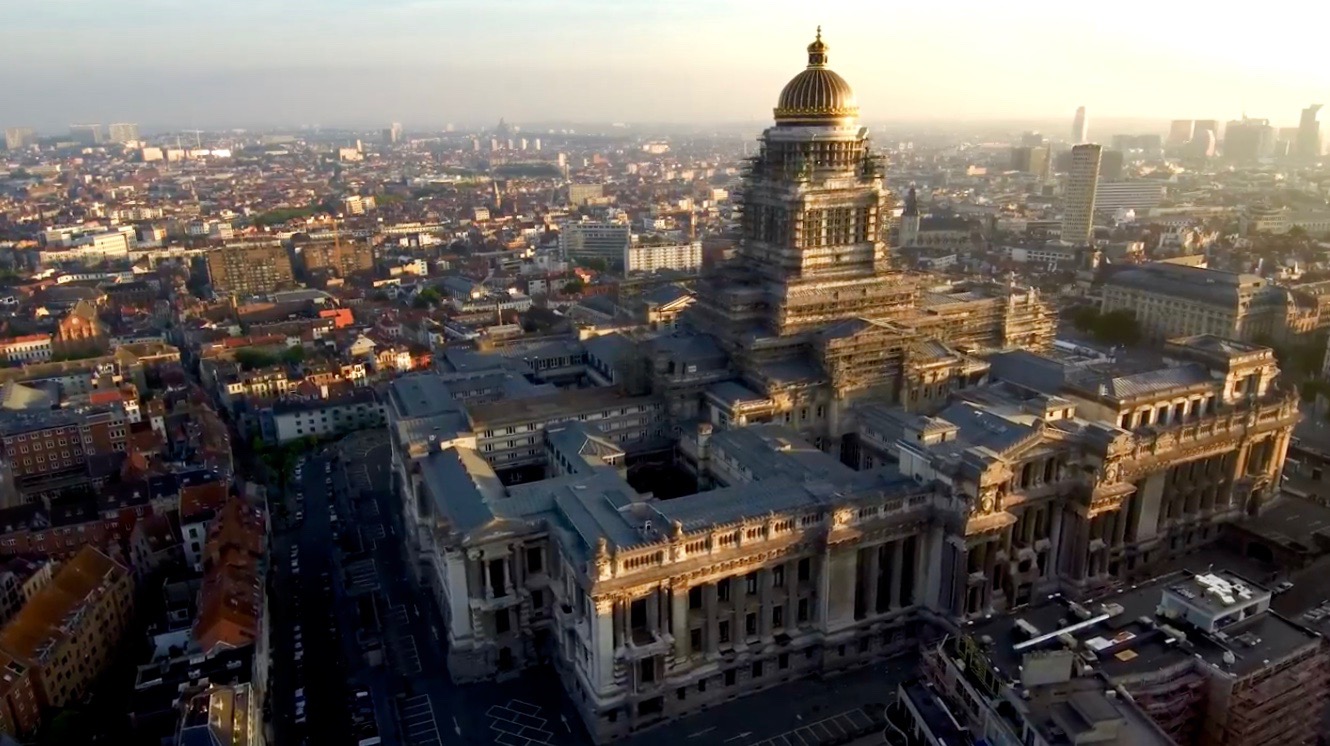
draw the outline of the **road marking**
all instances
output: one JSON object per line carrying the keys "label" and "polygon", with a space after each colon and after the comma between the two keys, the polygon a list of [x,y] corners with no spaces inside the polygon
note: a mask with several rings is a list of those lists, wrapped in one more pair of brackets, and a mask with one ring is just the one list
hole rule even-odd
{"label": "road marking", "polygon": [[460,737],[462,734],[462,730],[455,716],[451,719],[453,720],[454,728],[456,734]]}
{"label": "road marking", "polygon": [[687,737],[691,739],[699,737],[716,729],[716,727],[712,726],[691,734]]}
{"label": "road marking", "polygon": [[724,739],[726,743],[737,740],[745,738],[753,734],[750,732],[744,732],[737,735],[727,739]]}

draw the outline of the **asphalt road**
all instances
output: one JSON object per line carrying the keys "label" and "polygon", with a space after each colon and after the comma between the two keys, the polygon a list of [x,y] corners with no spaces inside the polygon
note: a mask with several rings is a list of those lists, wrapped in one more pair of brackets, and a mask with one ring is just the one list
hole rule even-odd
{"label": "asphalt road", "polygon": [[[329,627],[334,613],[333,600],[322,579],[333,572],[333,533],[329,517],[330,489],[325,483],[324,460],[312,455],[306,460],[299,486],[304,495],[304,504],[298,507],[293,493],[285,498],[293,516],[298,509],[306,514],[303,523],[276,535],[271,556],[277,591],[272,600],[272,622],[273,712],[278,744],[350,744],[348,732],[346,668],[336,632]],[[304,688],[308,721],[304,727],[295,723],[294,691]],[[301,628],[304,655],[300,662],[295,661],[294,629],[297,623]],[[299,573],[291,568],[290,547],[298,546]]]}
{"label": "asphalt road", "polygon": [[[413,746],[537,746],[590,746],[591,742],[552,669],[531,669],[509,680],[458,685],[448,676],[442,619],[431,597],[416,587],[403,557],[401,507],[390,491],[390,455],[383,430],[354,436],[340,445],[341,467],[338,488],[351,496],[339,512],[353,519],[373,560],[373,592],[380,612],[386,648],[384,674],[374,679],[389,712],[379,714],[386,744]],[[621,741],[628,746],[662,746],[726,744],[730,746],[784,746],[816,743],[818,738],[880,715],[899,682],[914,675],[914,660],[901,659],[826,678],[797,681],[720,705]]]}

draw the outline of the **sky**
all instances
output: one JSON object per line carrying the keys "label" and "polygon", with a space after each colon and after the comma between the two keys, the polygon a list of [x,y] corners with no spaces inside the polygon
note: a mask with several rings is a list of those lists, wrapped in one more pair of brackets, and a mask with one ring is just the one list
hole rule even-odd
{"label": "sky", "polygon": [[1166,0],[1087,3],[954,0],[944,3],[842,0],[229,0],[0,0],[0,126],[34,126],[53,133],[73,122],[137,121],[146,127],[382,126],[398,120],[410,129],[507,121],[766,123],[783,84],[806,65],[805,48],[821,23],[833,67],[855,87],[865,121],[1068,120],[1079,104],[1088,107],[1092,134],[1097,117],[1238,119],[1243,113],[1289,127],[1307,103],[1330,102],[1330,55],[1324,43],[1324,22],[1296,23],[1316,5],[1303,0],[1265,0],[1257,12]]}

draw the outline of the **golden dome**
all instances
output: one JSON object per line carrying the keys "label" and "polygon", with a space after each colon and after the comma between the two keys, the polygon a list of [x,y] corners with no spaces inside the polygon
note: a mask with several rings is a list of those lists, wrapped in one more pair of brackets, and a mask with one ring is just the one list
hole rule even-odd
{"label": "golden dome", "polygon": [[854,91],[845,80],[826,66],[829,47],[822,40],[819,25],[816,39],[807,47],[809,63],[807,68],[789,81],[782,91],[774,114],[778,123],[797,124],[826,124],[830,120],[837,120],[858,117],[859,109]]}

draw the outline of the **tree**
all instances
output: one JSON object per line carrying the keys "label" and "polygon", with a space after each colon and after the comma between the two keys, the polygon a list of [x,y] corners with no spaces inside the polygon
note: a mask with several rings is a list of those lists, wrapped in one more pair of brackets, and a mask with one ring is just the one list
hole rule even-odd
{"label": "tree", "polygon": [[382,290],[376,290],[369,295],[368,299],[375,302],[388,302],[390,299],[387,293]]}
{"label": "tree", "polygon": [[302,346],[295,346],[289,348],[282,353],[281,357],[283,361],[292,364],[300,364],[306,357],[306,349]]}
{"label": "tree", "polygon": [[236,351],[235,361],[240,364],[244,370],[252,370],[267,367],[275,364],[279,361],[276,356],[262,350],[247,348]]}
{"label": "tree", "polygon": [[426,288],[419,292],[413,302],[414,307],[422,309],[437,306],[442,299],[440,294],[435,288]]}
{"label": "tree", "polygon": [[562,290],[564,293],[571,294],[580,294],[584,289],[584,282],[579,278],[575,278],[564,283]]}

